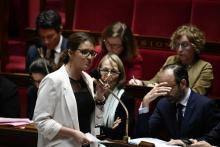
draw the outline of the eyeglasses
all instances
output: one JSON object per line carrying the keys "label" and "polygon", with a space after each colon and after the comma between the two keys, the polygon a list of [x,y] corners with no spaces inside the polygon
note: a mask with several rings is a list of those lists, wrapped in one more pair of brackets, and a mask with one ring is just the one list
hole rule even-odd
{"label": "eyeglasses", "polygon": [[110,73],[112,76],[117,76],[121,73],[120,72],[114,69],[112,69],[102,68],[104,69],[100,69],[100,74],[102,75],[106,75]]}
{"label": "eyeglasses", "polygon": [[122,44],[112,44],[107,40],[103,40],[106,46],[110,47],[111,48],[117,49],[118,48],[122,48],[123,47]]}
{"label": "eyeglasses", "polygon": [[187,49],[192,46],[192,43],[188,41],[184,41],[182,42],[177,42],[174,47],[175,49],[179,49],[181,47],[183,49]]}
{"label": "eyeglasses", "polygon": [[76,49],[79,50],[82,55],[82,56],[87,57],[89,57],[91,54],[91,57],[96,57],[97,56],[97,52],[93,50],[89,49]]}

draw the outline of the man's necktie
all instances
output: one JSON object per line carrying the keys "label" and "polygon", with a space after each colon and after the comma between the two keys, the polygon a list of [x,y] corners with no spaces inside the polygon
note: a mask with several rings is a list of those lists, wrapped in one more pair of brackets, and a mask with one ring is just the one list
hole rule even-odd
{"label": "man's necktie", "polygon": [[181,125],[183,117],[183,110],[184,106],[181,104],[177,104],[176,109],[176,118],[179,129],[181,129]]}

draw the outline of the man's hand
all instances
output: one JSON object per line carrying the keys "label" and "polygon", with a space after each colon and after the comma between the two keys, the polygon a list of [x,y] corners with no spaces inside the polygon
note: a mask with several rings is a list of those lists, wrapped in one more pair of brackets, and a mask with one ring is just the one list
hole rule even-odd
{"label": "man's hand", "polygon": [[167,86],[167,82],[162,82],[164,83],[155,84],[154,88],[144,96],[142,103],[143,108],[144,107],[148,107],[150,102],[154,101],[154,100],[160,96],[164,96],[168,94],[171,90],[173,88],[165,86],[166,84]]}
{"label": "man's hand", "polygon": [[192,147],[212,147],[212,145],[205,141],[203,141],[191,140],[193,143],[189,146]]}

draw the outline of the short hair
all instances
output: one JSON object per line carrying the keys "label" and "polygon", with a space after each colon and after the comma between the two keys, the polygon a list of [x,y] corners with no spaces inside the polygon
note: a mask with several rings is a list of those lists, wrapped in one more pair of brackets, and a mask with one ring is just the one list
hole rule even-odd
{"label": "short hair", "polygon": [[189,82],[188,73],[186,67],[186,66],[178,64],[167,64],[169,65],[165,65],[162,69],[162,71],[168,70],[169,69],[173,70],[174,75],[176,83],[179,85],[182,79],[185,79],[186,81],[187,86],[189,86]]}
{"label": "short hair", "polygon": [[80,45],[86,41],[88,41],[92,44],[95,45],[95,41],[93,37],[92,37],[87,33],[81,32],[78,32],[74,33],[69,36],[67,45],[68,49],[63,51],[61,56],[60,59],[60,63],[59,63],[60,65],[64,63],[65,64],[69,62],[69,57],[68,52],[69,50],[74,51],[76,51],[79,47]]}
{"label": "short hair", "polygon": [[40,73],[44,75],[46,75],[53,71],[52,66],[49,62],[49,61],[44,58],[40,58],[32,62],[29,68],[29,72],[30,74],[35,73]]}
{"label": "short hair", "polygon": [[103,51],[107,52],[107,50],[104,41],[105,40],[108,38],[113,37],[117,37],[121,38],[123,47],[124,49],[121,54],[122,55],[119,55],[121,59],[130,60],[137,55],[138,55],[138,51],[136,47],[132,31],[131,30],[127,25],[121,22],[116,22],[110,25],[105,28],[102,34],[102,47]]}
{"label": "short hair", "polygon": [[37,19],[36,20],[36,30],[38,31],[40,29],[53,29],[57,31],[55,32],[60,32],[61,28],[62,28],[61,23],[61,18],[59,14],[53,10],[46,10],[44,11],[38,15]]}
{"label": "short hair", "polygon": [[104,57],[103,57],[99,63],[97,68],[98,70],[99,71],[101,67],[103,62],[107,60],[109,60],[117,64],[119,71],[120,72],[119,77],[118,86],[124,86],[124,84],[126,81],[126,77],[125,70],[123,64],[121,60],[118,56],[118,55],[111,53],[106,54]]}
{"label": "short hair", "polygon": [[172,34],[171,39],[170,45],[171,49],[174,49],[175,47],[176,41],[182,37],[183,35],[187,35],[186,36],[193,45],[193,47],[196,53],[199,54],[202,49],[204,48],[205,42],[205,37],[202,31],[196,27],[192,25],[183,25],[179,27],[178,27],[176,31]]}

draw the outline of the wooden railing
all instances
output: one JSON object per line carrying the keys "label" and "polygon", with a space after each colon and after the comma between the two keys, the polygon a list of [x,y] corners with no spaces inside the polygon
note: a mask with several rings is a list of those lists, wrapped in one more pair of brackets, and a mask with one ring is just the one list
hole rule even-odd
{"label": "wooden railing", "polygon": [[28,87],[31,83],[29,74],[21,73],[5,73],[1,72],[0,75],[1,76],[8,78],[10,81],[14,82],[17,86],[22,87]]}

